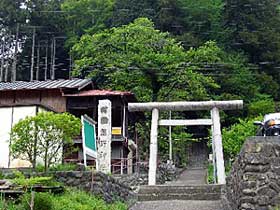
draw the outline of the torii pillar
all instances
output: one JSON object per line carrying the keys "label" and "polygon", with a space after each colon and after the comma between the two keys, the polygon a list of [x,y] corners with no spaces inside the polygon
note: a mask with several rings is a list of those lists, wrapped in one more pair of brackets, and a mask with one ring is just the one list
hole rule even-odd
{"label": "torii pillar", "polygon": [[[129,103],[128,106],[129,111],[152,111],[152,119],[150,141],[149,173],[148,185],[156,185],[157,152],[158,154],[158,143],[157,139],[158,133],[158,125],[169,126],[174,126],[181,125],[179,126],[198,125],[212,125],[212,136],[213,152],[215,161],[215,165],[217,172],[218,184],[226,184],[225,176],[225,172],[222,141],[221,128],[220,121],[219,110],[230,110],[239,109],[243,108],[243,100],[235,100],[233,101],[212,101],[190,102],[161,102],[139,103]],[[159,111],[198,111],[201,110],[211,110],[211,119],[184,120],[159,120]]]}

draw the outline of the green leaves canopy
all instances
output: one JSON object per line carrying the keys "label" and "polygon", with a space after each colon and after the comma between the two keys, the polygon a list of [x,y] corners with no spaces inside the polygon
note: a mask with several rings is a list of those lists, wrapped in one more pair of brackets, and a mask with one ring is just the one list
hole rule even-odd
{"label": "green leaves canopy", "polygon": [[95,80],[95,84],[100,88],[112,88],[120,90],[132,90],[141,101],[158,100],[165,100],[172,95],[172,99],[182,99],[186,100],[206,98],[208,95],[205,86],[216,86],[210,78],[194,72],[195,66],[191,65],[192,59],[175,39],[171,38],[168,33],[164,33],[155,29],[153,23],[146,18],[140,18],[128,25],[110,29],[93,35],[84,35],[79,42],[71,49],[75,59],[75,75],[91,77]]}
{"label": "green leaves canopy", "polygon": [[37,157],[40,157],[44,160],[45,168],[46,169],[52,164],[60,160],[59,151],[63,151],[62,150],[64,143],[73,144],[72,138],[79,134],[81,125],[80,120],[72,115],[65,113],[61,114],[57,114],[50,112],[43,112],[33,117],[28,117],[20,121],[12,128],[11,137],[11,153],[13,158],[18,158],[30,161],[35,168]]}

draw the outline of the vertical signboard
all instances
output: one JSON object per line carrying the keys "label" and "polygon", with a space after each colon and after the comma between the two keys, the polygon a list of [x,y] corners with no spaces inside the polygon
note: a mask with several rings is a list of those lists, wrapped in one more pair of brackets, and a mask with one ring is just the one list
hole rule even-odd
{"label": "vertical signboard", "polygon": [[91,118],[85,115],[81,117],[83,127],[82,131],[83,143],[83,147],[84,163],[85,167],[87,165],[86,162],[86,156],[88,155],[94,158],[97,158],[96,140],[95,123]]}
{"label": "vertical signboard", "polygon": [[98,111],[98,137],[97,146],[98,150],[97,157],[97,164],[96,169],[104,173],[110,173],[111,171],[111,128],[111,104],[110,100],[99,100]]}

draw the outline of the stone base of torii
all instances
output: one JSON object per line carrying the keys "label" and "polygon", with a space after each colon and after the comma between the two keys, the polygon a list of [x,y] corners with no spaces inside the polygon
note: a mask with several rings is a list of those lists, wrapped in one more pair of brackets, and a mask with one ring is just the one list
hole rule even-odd
{"label": "stone base of torii", "polygon": [[[226,180],[223,153],[222,139],[221,130],[219,110],[228,110],[243,109],[243,100],[234,100],[232,101],[209,101],[187,102],[160,102],[138,103],[129,103],[128,106],[129,111],[133,112],[138,111],[152,111],[152,118],[150,138],[150,146],[149,169],[149,176],[148,185],[155,185],[156,183],[157,156],[158,152],[158,126],[179,126],[202,125],[207,125],[211,126],[212,130],[212,142],[213,158],[214,166],[217,172],[217,176],[218,184],[225,184]],[[199,111],[202,110],[207,110],[211,111],[211,119],[182,120],[174,120],[170,119],[166,120],[159,120],[160,111]]]}

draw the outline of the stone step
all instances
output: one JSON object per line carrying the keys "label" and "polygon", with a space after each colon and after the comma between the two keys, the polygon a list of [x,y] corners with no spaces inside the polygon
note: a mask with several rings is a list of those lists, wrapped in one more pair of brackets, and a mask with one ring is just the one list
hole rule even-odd
{"label": "stone step", "polygon": [[198,200],[192,201],[194,200],[169,200],[167,201],[150,201],[138,202],[129,209],[130,210],[222,210],[224,209],[221,201],[219,200],[212,201]]}
{"label": "stone step", "polygon": [[158,185],[154,186],[141,186],[138,192],[138,201],[143,201],[164,200],[220,200],[221,198],[221,191],[222,185],[211,185],[189,186],[171,186],[162,185]]}

